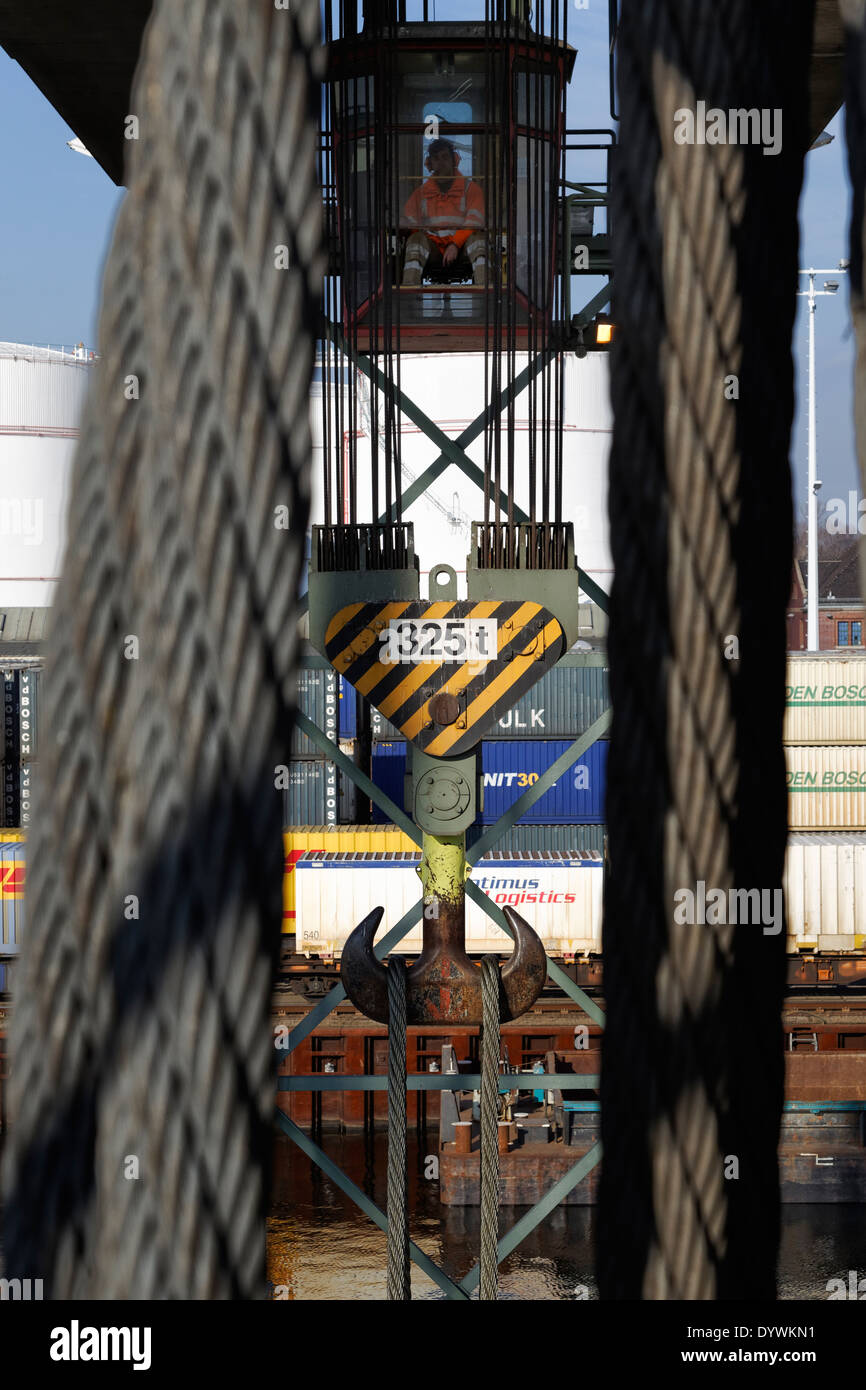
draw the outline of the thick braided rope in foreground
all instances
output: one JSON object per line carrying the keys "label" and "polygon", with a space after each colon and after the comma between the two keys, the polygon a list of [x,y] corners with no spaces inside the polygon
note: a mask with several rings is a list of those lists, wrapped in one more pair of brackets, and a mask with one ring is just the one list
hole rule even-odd
{"label": "thick braided rope in foreground", "polygon": [[[615,345],[611,366],[615,426],[609,485],[614,574],[610,634],[612,723],[607,799],[610,863],[604,926],[605,987],[608,1009],[603,1055],[599,1275],[601,1297],[662,1299],[773,1297],[778,1221],[777,1141],[782,1099],[781,1008],[785,928],[676,921],[677,890],[747,888],[780,891],[786,833],[786,795],[782,747],[786,606],[791,574],[791,501],[788,449],[793,407],[792,337],[797,269],[797,207],[806,134],[810,9],[780,0],[625,0],[619,40],[621,135],[612,188]],[[756,143],[678,143],[674,132],[688,133],[684,110],[700,125],[699,101],[709,109],[780,112],[782,151],[767,156]]]}
{"label": "thick braided rope in foreground", "polygon": [[274,1071],[268,1002],[280,926],[281,814],[273,769],[288,758],[297,591],[308,508],[308,396],[321,261],[315,150],[318,109],[318,9],[313,0],[296,0],[289,13],[267,0],[156,0],[130,104],[141,130],[130,144],[128,183],[105,274],[98,364],[76,456],[64,574],[54,610],[46,669],[43,746],[30,845],[28,917],[11,1037],[10,1135],[4,1175],[6,1274],[42,1277],[54,1297],[219,1299],[264,1293],[264,1228]]}

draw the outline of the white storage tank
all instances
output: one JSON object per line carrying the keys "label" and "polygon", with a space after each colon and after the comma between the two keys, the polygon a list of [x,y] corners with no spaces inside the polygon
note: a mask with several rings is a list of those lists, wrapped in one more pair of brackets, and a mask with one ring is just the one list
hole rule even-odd
{"label": "white storage tank", "polygon": [[[563,405],[563,520],[573,522],[578,564],[608,592],[612,577],[607,508],[608,459],[613,425],[609,396],[609,365],[606,353],[591,353],[581,361],[569,352],[565,355]],[[483,413],[489,394],[483,353],[430,354],[410,353],[400,358],[400,389],[454,442]],[[472,522],[483,520],[483,492],[452,462],[403,516],[415,524],[415,545],[423,577],[437,563],[449,563],[458,573],[462,593]],[[311,415],[313,436],[312,523],[322,522],[323,391],[330,391],[334,411],[339,391],[343,392],[344,425],[349,423],[348,396],[354,396],[356,407],[352,425],[357,435],[358,493],[361,506],[369,508],[371,493],[371,440],[374,424],[369,381],[362,373],[344,365],[342,383],[323,384],[323,366],[317,362],[311,395]],[[404,493],[438,455],[438,447],[404,415],[400,422]],[[515,502],[528,509],[529,399],[525,390],[515,398]],[[466,447],[466,454],[483,470],[486,453],[482,433]],[[518,376],[528,363],[525,354],[516,354],[514,372]],[[346,428],[342,442],[344,463],[349,465],[349,432]],[[506,491],[505,441],[503,433],[502,485]],[[379,460],[383,469],[384,441],[379,438]],[[502,412],[501,427],[504,433],[508,413]],[[427,595],[426,579],[422,577],[422,594]],[[541,449],[540,425],[535,447]],[[379,502],[384,511],[384,485]]]}
{"label": "white storage tank", "polygon": [[0,608],[25,609],[48,607],[52,603],[62,560],[71,468],[82,410],[94,357],[81,343],[76,347],[42,347],[0,342],[0,565]]}

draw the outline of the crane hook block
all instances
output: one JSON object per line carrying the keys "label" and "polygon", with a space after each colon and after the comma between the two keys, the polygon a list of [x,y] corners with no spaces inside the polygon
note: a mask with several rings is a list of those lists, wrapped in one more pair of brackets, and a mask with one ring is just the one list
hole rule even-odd
{"label": "crane hook block", "polygon": [[542,603],[518,600],[401,600],[389,602],[375,601],[346,604],[333,615],[325,631],[325,654],[335,669],[417,748],[432,756],[454,758],[469,752],[489,730],[565,653],[565,634],[558,620]]}

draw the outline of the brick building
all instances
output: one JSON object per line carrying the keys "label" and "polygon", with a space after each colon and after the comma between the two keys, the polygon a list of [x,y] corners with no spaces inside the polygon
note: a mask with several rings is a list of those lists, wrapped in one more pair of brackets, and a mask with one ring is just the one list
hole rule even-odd
{"label": "brick building", "polygon": [[[842,559],[819,561],[819,650],[841,650],[863,647],[866,630],[866,609],[861,592],[857,548],[853,545]],[[805,650],[807,646],[807,600],[806,589],[808,573],[806,563],[795,560],[787,616],[788,650]]]}

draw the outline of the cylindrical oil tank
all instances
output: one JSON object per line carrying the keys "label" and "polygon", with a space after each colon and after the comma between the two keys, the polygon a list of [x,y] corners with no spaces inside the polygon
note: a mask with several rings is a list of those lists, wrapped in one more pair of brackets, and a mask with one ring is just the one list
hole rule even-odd
{"label": "cylindrical oil tank", "polygon": [[[608,457],[612,433],[608,354],[599,351],[581,359],[566,353],[564,363],[562,427],[557,431],[563,452],[563,514],[574,526],[576,558],[580,567],[608,592],[612,576],[607,507]],[[457,571],[459,591],[463,592],[471,522],[484,516],[484,491],[452,465],[403,511],[403,519],[415,525],[415,549],[420,563],[422,594],[426,595],[429,570],[445,562]],[[450,438],[455,440],[479,416],[489,396],[483,353],[416,353],[401,357],[401,390]],[[344,376],[329,387],[335,408],[339,393],[344,393],[345,421],[351,417],[345,402],[354,398],[353,429],[361,439],[357,446],[358,497],[372,495],[371,459],[381,468],[381,444],[377,450],[376,408],[367,377],[348,368]],[[311,395],[313,451],[311,523],[323,522],[322,464],[324,440],[322,393],[327,390],[320,365]],[[430,440],[414,423],[404,418],[400,424],[400,453],[405,485],[422,475],[430,462]],[[528,511],[530,434],[523,396],[516,400],[514,503]],[[594,646],[604,639],[606,627],[600,611],[587,604],[581,622],[581,638]],[[512,368],[516,376],[527,367],[527,354],[517,352]],[[477,440],[466,452],[482,465],[483,448]],[[332,440],[331,449],[349,450],[348,430],[342,440]]]}
{"label": "cylindrical oil tank", "polygon": [[82,348],[44,348],[0,342],[0,542],[0,608],[17,609],[50,607],[60,572],[72,460],[78,428],[89,379],[92,355]]}
{"label": "cylindrical oil tank", "polygon": [[785,748],[789,828],[799,830],[866,830],[866,744],[849,745],[789,745]]}
{"label": "cylindrical oil tank", "polygon": [[784,737],[785,743],[817,746],[821,744],[851,745],[866,741],[866,656],[854,654],[849,655],[834,653],[789,653],[786,681],[786,706]]}

